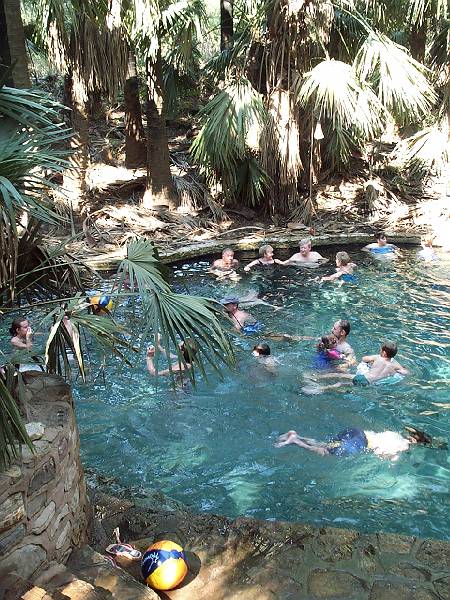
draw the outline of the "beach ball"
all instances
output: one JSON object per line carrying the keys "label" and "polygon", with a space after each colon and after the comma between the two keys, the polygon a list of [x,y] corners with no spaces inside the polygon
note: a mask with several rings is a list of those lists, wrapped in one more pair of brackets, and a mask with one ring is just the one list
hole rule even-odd
{"label": "beach ball", "polygon": [[175,542],[165,540],[157,542],[150,546],[144,554],[142,559],[141,568],[143,577],[146,583],[154,589],[163,590],[169,590],[174,588],[182,582],[188,571],[183,548]]}
{"label": "beach ball", "polygon": [[90,303],[98,313],[106,313],[112,310],[113,304],[112,300],[109,296],[105,295],[96,295],[90,298]]}

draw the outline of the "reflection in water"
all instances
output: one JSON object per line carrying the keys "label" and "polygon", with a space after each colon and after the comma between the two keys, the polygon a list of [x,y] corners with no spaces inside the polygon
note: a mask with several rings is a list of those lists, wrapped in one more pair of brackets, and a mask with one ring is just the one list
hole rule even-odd
{"label": "reflection in water", "polygon": [[[332,262],[313,270],[291,267],[260,273],[244,274],[239,282],[217,282],[205,273],[210,262],[200,261],[174,268],[174,284],[178,291],[200,294],[218,299],[230,293],[242,296],[256,290],[261,299],[282,309],[278,311],[260,304],[247,309],[266,326],[264,330],[315,338],[328,331],[338,318],[349,318],[352,328],[349,339],[358,356],[377,353],[384,338],[399,342],[399,361],[411,370],[411,376],[397,385],[362,388],[351,387],[317,396],[302,395],[303,373],[311,369],[315,350],[315,339],[296,342],[267,340],[278,363],[275,375],[268,375],[256,362],[250,351],[257,341],[264,341],[264,334],[236,337],[235,348],[238,362],[236,370],[224,372],[222,381],[213,372],[194,389],[173,393],[168,382],[150,380],[145,370],[144,357],[134,371],[113,366],[107,372],[108,385],[80,386],[76,394],[84,462],[108,475],[114,474],[122,484],[156,488],[196,509],[232,515],[246,514],[261,518],[297,520],[350,526],[367,531],[384,530],[449,539],[447,512],[450,498],[450,463],[445,452],[417,447],[394,462],[367,455],[341,459],[311,455],[293,446],[277,450],[272,445],[278,434],[294,427],[305,435],[321,439],[349,427],[378,430],[401,430],[404,425],[414,425],[436,436],[450,438],[450,411],[442,406],[449,402],[450,358],[449,263],[441,262],[428,266],[415,260],[415,250],[404,250],[402,258],[385,264],[355,250],[349,253],[358,265],[358,284],[318,283],[321,276],[333,272]],[[140,326],[139,301],[126,305],[118,316],[131,332]]]}

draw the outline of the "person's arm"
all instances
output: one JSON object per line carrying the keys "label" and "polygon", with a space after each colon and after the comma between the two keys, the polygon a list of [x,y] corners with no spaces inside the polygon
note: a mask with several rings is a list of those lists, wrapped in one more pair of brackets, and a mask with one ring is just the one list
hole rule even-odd
{"label": "person's arm", "polygon": [[244,267],[244,271],[248,272],[249,270],[250,272],[251,268],[259,263],[259,261],[260,260],[256,259]]}
{"label": "person's arm", "polygon": [[[167,354],[166,349],[162,346],[161,341],[161,334],[157,333],[155,337],[155,341],[160,352],[167,356]],[[170,353],[168,354],[169,358],[174,359],[178,358],[177,357],[177,355]]]}
{"label": "person's arm", "polygon": [[334,274],[329,276],[323,276],[320,280],[320,282],[327,281],[333,281],[338,279],[342,276],[342,272],[338,272]]}
{"label": "person's arm", "polygon": [[275,264],[284,265],[286,261],[282,261],[278,259],[274,259],[274,262]]}
{"label": "person's arm", "polygon": [[155,350],[154,346],[150,346],[147,350],[146,361],[147,369],[149,373],[153,376],[167,376],[171,373],[180,371],[185,370],[184,364],[178,365],[180,364],[175,364],[171,366],[171,369],[166,369],[158,371],[154,365],[153,358],[155,354]]}
{"label": "person's arm", "polygon": [[401,375],[409,375],[410,373],[410,371],[406,368],[401,365],[396,361],[395,362],[395,367],[396,373],[398,373]]}
{"label": "person's arm", "polygon": [[368,355],[362,357],[361,361],[367,363],[371,363],[375,361],[377,357],[377,355]]}

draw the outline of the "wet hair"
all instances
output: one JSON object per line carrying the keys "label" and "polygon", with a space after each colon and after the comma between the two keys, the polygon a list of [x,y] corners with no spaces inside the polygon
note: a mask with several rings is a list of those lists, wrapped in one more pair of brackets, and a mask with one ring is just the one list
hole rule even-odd
{"label": "wet hair", "polygon": [[382,238],[386,239],[386,234],[382,231],[380,231],[375,233],[375,239],[378,240]]}
{"label": "wet hair", "polygon": [[186,338],[182,343],[180,347],[181,353],[183,358],[186,363],[191,364],[195,358],[198,348],[196,341],[192,338]]}
{"label": "wet hair", "polygon": [[393,358],[397,353],[397,344],[394,342],[384,342],[381,347],[381,350],[385,352],[388,358]]}
{"label": "wet hair", "polygon": [[335,344],[336,346],[337,341],[336,337],[332,334],[326,334],[328,335],[323,335],[317,345],[317,351],[320,352],[331,349]]}
{"label": "wet hair", "polygon": [[350,334],[351,328],[349,321],[345,319],[340,319],[338,322],[339,325],[346,335],[347,336]]}
{"label": "wet hair", "polygon": [[347,266],[350,262],[351,261],[350,257],[348,253],[344,251],[338,251],[336,255],[336,260],[338,260],[343,266]]}
{"label": "wet hair", "polygon": [[234,256],[234,250],[231,248],[228,247],[226,248],[222,251],[222,257],[227,253],[232,253]]}
{"label": "wet hair", "polygon": [[15,319],[14,319],[9,330],[9,331],[12,336],[16,336],[19,328],[21,327],[21,323],[28,320],[25,318],[17,318]]}
{"label": "wet hair", "polygon": [[301,239],[299,243],[299,248],[300,248],[307,245],[312,245],[311,238],[303,238],[305,239]]}
{"label": "wet hair", "polygon": [[253,349],[253,351],[257,351],[259,355],[264,356],[269,356],[271,353],[269,345],[266,343],[260,343],[256,345],[255,345]]}
{"label": "wet hair", "polygon": [[264,245],[259,248],[259,256],[262,257],[265,255],[268,250],[273,250],[273,247],[269,245]]}

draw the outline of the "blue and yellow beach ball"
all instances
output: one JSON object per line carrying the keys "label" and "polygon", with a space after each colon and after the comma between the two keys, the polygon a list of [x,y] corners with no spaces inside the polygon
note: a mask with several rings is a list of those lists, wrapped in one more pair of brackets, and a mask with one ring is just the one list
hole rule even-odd
{"label": "blue and yellow beach ball", "polygon": [[159,590],[169,590],[174,588],[182,582],[188,571],[183,548],[174,542],[165,540],[157,542],[150,546],[144,554],[142,560],[141,568],[143,577],[146,583],[153,588]]}
{"label": "blue and yellow beach ball", "polygon": [[90,303],[93,308],[95,312],[100,314],[109,313],[113,307],[113,301],[109,296],[105,295],[95,295],[90,298]]}

